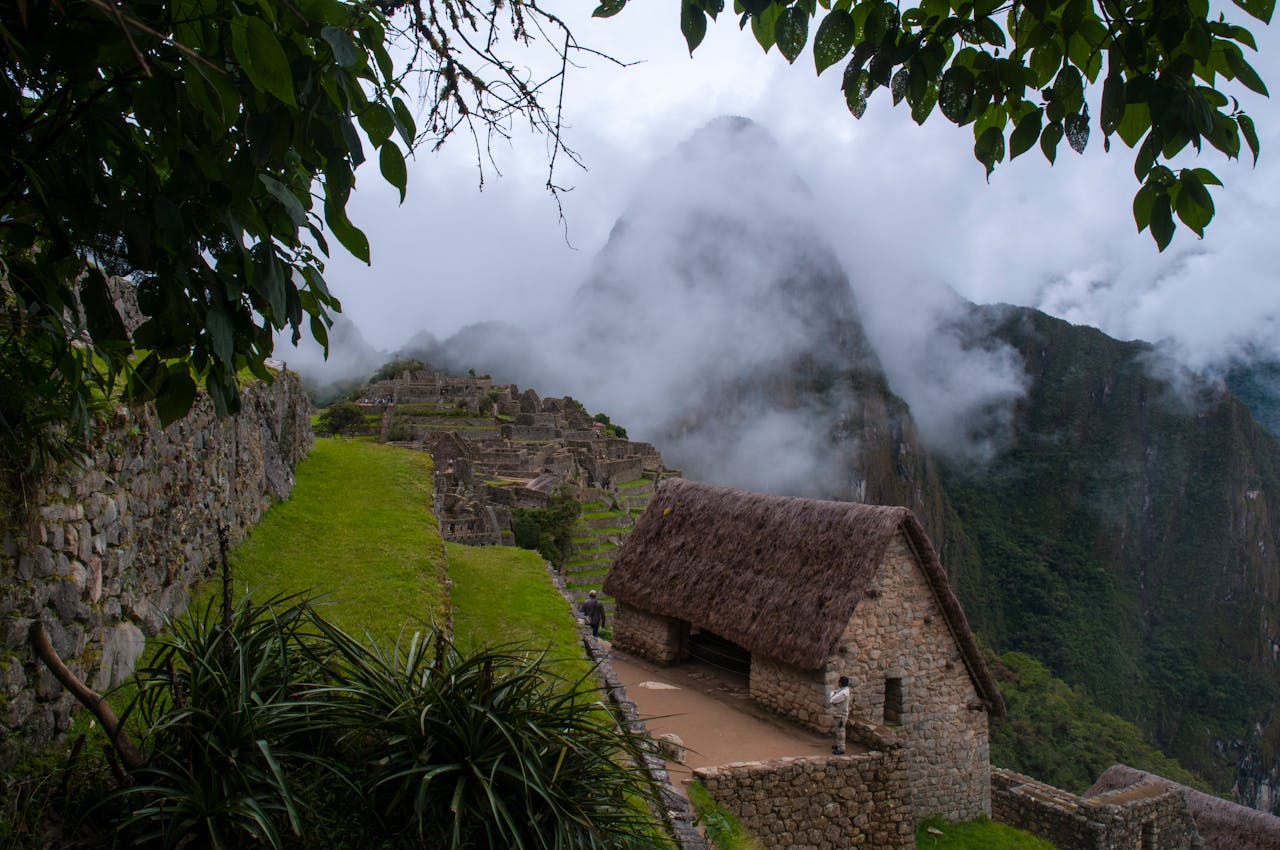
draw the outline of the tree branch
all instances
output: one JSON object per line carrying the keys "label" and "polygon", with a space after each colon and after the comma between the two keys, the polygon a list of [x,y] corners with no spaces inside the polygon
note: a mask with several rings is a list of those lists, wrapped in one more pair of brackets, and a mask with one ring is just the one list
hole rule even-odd
{"label": "tree branch", "polygon": [[142,767],[144,763],[142,756],[125,731],[111,706],[105,698],[88,687],[65,665],[53,647],[43,623],[37,620],[30,628],[29,637],[38,658],[45,664],[64,687],[99,720],[126,769],[132,772]]}

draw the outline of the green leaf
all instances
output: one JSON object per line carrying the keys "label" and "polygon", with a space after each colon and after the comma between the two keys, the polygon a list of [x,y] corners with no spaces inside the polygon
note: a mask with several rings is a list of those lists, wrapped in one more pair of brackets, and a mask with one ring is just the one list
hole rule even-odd
{"label": "green leaf", "polygon": [[895,73],[892,79],[890,87],[894,106],[898,105],[906,96],[908,88],[910,74],[908,67],[904,66]]}
{"label": "green leaf", "polygon": [[898,30],[898,8],[894,3],[888,2],[870,3],[870,9],[865,26],[864,37],[867,42],[877,46],[885,43],[891,35]]}
{"label": "green leaf", "polygon": [[1032,51],[1031,56],[1030,67],[1035,77],[1034,83],[1035,87],[1040,88],[1048,84],[1061,67],[1063,55],[1062,50],[1056,41],[1050,41]]}
{"label": "green leaf", "polygon": [[842,60],[852,48],[856,33],[856,27],[850,14],[845,11],[833,11],[824,18],[820,24],[814,38],[813,50],[817,75],[821,74],[825,69]]}
{"label": "green leaf", "polygon": [[1104,81],[1101,103],[1100,126],[1104,135],[1110,135],[1115,132],[1123,119],[1126,109],[1125,91],[1123,78],[1117,70],[1109,74]]}
{"label": "green leaf", "polygon": [[407,185],[407,169],[405,160],[397,145],[392,141],[386,140],[379,150],[379,164],[382,175],[389,183],[399,189],[401,203],[405,200]]}
{"label": "green leaf", "polygon": [[293,224],[298,227],[304,227],[307,222],[306,210],[298,199],[285,185],[268,174],[260,174],[259,179],[271,195],[281,203]]}
{"label": "green leaf", "polygon": [[173,363],[165,372],[158,392],[154,401],[155,409],[163,428],[184,417],[194,404],[197,388],[186,363]]}
{"label": "green leaf", "polygon": [[1161,252],[1170,244],[1175,229],[1169,195],[1164,189],[1154,195],[1150,216],[1150,231]]}
{"label": "green leaf", "polygon": [[1072,149],[1081,155],[1086,148],[1089,136],[1089,125],[1087,115],[1081,114],[1067,115],[1064,121],[1065,134]]}
{"label": "green leaf", "polygon": [[1149,226],[1152,210],[1156,196],[1160,190],[1155,184],[1149,182],[1142,185],[1134,197],[1132,208],[1134,219],[1140,233]]}
{"label": "green leaf", "polygon": [[777,22],[780,18],[782,13],[782,7],[775,3],[770,3],[764,11],[751,18],[752,31],[765,53],[776,43],[775,34]]}
{"label": "green leaf", "polygon": [[1249,89],[1261,95],[1268,96],[1266,86],[1256,72],[1238,50],[1226,52],[1226,58],[1229,65],[1236,78]]}
{"label": "green leaf", "polygon": [[1066,115],[1078,113],[1083,105],[1083,81],[1080,71],[1072,66],[1068,65],[1060,70],[1053,84],[1053,90]]}
{"label": "green leaf", "polygon": [[[931,113],[937,102],[938,96],[938,88],[937,84],[930,82],[923,85],[922,94],[911,103],[911,112],[912,118],[918,125],[922,125]],[[909,87],[909,96],[915,84],[915,77],[913,73]]]}
{"label": "green leaf", "polygon": [[354,40],[348,32],[333,26],[324,26],[321,31],[322,38],[330,45],[335,59],[341,67],[350,69],[359,65],[363,57]]}
{"label": "green leaf", "polygon": [[593,11],[592,16],[599,18],[607,18],[615,15],[622,11],[628,0],[605,0]]}
{"label": "green leaf", "polygon": [[1116,129],[1118,134],[1128,147],[1133,148],[1141,140],[1151,127],[1151,118],[1149,108],[1146,103],[1129,101],[1126,105],[1123,118]]}
{"label": "green leaf", "polygon": [[376,147],[388,139],[395,130],[395,116],[382,103],[370,102],[358,114],[358,120],[372,144]]}
{"label": "green leaf", "polygon": [[1205,185],[1223,186],[1224,185],[1218,177],[1212,172],[1207,169],[1200,168],[1191,169],[1197,178]]}
{"label": "green leaf", "polygon": [[1045,127],[1040,137],[1040,146],[1043,154],[1052,165],[1055,161],[1057,147],[1063,136],[1063,128],[1061,123],[1057,122],[1053,122]]}
{"label": "green leaf", "polygon": [[1135,158],[1134,171],[1137,180],[1145,180],[1152,169],[1161,150],[1158,131],[1153,127],[1139,148]]}
{"label": "green leaf", "polygon": [[691,55],[700,44],[705,36],[707,28],[706,13],[694,0],[682,0],[680,26]]}
{"label": "green leaf", "polygon": [[989,127],[980,134],[975,143],[974,150],[975,157],[985,166],[988,179],[994,168],[996,163],[1003,160],[1005,152],[1005,141],[1002,131],[996,127]]}
{"label": "green leaf", "polygon": [[780,51],[789,63],[793,63],[803,50],[808,38],[809,17],[804,10],[797,6],[792,6],[783,11],[776,24],[774,36]]}
{"label": "green leaf", "polygon": [[1260,148],[1257,133],[1251,118],[1242,112],[1235,116],[1240,130],[1243,135],[1248,146],[1253,155],[1253,160],[1255,167],[1257,162]]}
{"label": "green leaf", "polygon": [[371,261],[367,236],[347,218],[344,207],[334,205],[327,196],[325,206],[325,215],[326,221],[331,231],[351,254],[367,264]]}
{"label": "green leaf", "polygon": [[844,91],[848,108],[855,118],[861,118],[865,112],[868,96],[874,86],[867,71],[859,68],[851,61],[846,67],[842,87]]}
{"label": "green leaf", "polygon": [[1179,176],[1179,191],[1177,201],[1177,217],[1203,239],[1204,229],[1211,221],[1215,212],[1214,203],[1211,195],[1196,173],[1196,169],[1183,169]]}
{"label": "green leaf", "polygon": [[392,97],[392,106],[397,130],[405,144],[412,148],[416,131],[415,121],[411,112],[404,102],[398,97]]}
{"label": "green leaf", "polygon": [[1029,150],[1040,136],[1044,112],[1043,108],[1037,108],[1022,118],[1015,126],[1009,140],[1010,160]]}
{"label": "green leaf", "polygon": [[939,92],[938,106],[947,118],[958,125],[964,125],[973,119],[970,113],[974,98],[975,77],[967,68],[953,64],[943,75]]}
{"label": "green leaf", "polygon": [[1247,12],[1251,16],[1267,24],[1269,24],[1275,8],[1275,0],[1234,0],[1236,5]]}
{"label": "green leaf", "polygon": [[231,20],[233,51],[236,59],[255,88],[271,94],[290,107],[296,107],[292,74],[286,54],[269,25],[260,18],[241,14]]}
{"label": "green leaf", "polygon": [[224,312],[220,306],[215,305],[207,312],[205,326],[211,350],[216,358],[221,362],[229,366],[233,363],[234,351],[234,328],[230,317]]}

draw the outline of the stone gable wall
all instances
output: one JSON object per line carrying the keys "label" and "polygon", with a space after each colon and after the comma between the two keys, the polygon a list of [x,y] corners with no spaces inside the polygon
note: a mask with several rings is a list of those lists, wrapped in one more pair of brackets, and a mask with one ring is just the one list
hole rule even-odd
{"label": "stone gable wall", "polygon": [[1160,782],[1125,789],[1093,798],[1082,798],[1011,771],[995,768],[992,772],[992,817],[996,821],[1020,828],[1039,836],[1066,850],[1202,850],[1203,846],[1183,793],[1170,785]]}
{"label": "stone gable wall", "polygon": [[130,673],[148,635],[186,607],[188,585],[218,569],[218,527],[225,527],[231,544],[241,540],[273,499],[285,498],[293,487],[293,469],[311,448],[310,405],[296,377],[285,374],[270,384],[256,383],[241,391],[242,411],[236,418],[217,418],[207,397],[202,397],[187,417],[163,430],[152,412],[123,412],[80,469],[69,465],[51,472],[22,498],[8,493],[12,506],[0,536],[0,771],[11,767],[23,753],[39,749],[69,727],[73,700],[33,656],[27,637],[34,620],[43,621],[55,649],[80,678],[99,691],[119,684]]}
{"label": "stone gable wall", "polygon": [[868,850],[913,850],[914,829],[908,773],[900,748],[891,748],[852,756],[788,758],[768,761],[738,763],[696,769],[693,775],[705,785],[712,798],[735,815],[765,847],[793,850],[843,850],[854,846]]}
{"label": "stone gable wall", "polygon": [[827,666],[827,691],[833,690],[840,675],[849,675],[853,687],[851,716],[884,725],[888,680],[900,683],[901,717],[888,723],[903,743],[917,817],[937,815],[959,822],[990,812],[990,781],[988,719],[942,611],[904,535],[900,532],[891,543],[867,596],[858,605]]}
{"label": "stone gable wall", "polygon": [[612,626],[613,643],[619,650],[639,656],[660,664],[669,664],[681,660],[680,655],[683,650],[682,632],[683,624],[677,619],[644,611],[636,607],[618,602]]}

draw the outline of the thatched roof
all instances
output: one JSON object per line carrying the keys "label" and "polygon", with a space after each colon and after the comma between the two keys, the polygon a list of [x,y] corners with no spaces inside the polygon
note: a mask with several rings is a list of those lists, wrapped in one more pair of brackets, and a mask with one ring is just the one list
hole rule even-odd
{"label": "thatched roof", "polygon": [[1089,798],[1150,782],[1159,782],[1182,791],[1206,850],[1280,850],[1280,818],[1209,795],[1151,773],[1123,765],[1116,765],[1107,769],[1083,796]]}
{"label": "thatched roof", "polygon": [[1003,699],[987,668],[932,545],[909,509],[768,495],[696,483],[679,478],[662,481],[650,505],[620,549],[605,582],[604,591],[627,605],[683,620],[735,642],[750,651],[807,670],[819,670],[834,653],[839,638],[873,582],[889,543],[900,530],[905,534],[940,605],[979,694],[993,714],[1003,715]]}

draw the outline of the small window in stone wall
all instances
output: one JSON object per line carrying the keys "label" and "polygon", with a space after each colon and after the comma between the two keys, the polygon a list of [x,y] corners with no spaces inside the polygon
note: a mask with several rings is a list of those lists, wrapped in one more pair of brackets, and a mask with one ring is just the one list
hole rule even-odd
{"label": "small window in stone wall", "polygon": [[1142,824],[1141,841],[1141,846],[1142,850],[1156,850],[1157,846],[1157,839],[1155,823],[1151,820]]}
{"label": "small window in stone wall", "polygon": [[887,678],[885,682],[884,705],[884,724],[889,725],[897,725],[902,722],[903,702],[902,678]]}

